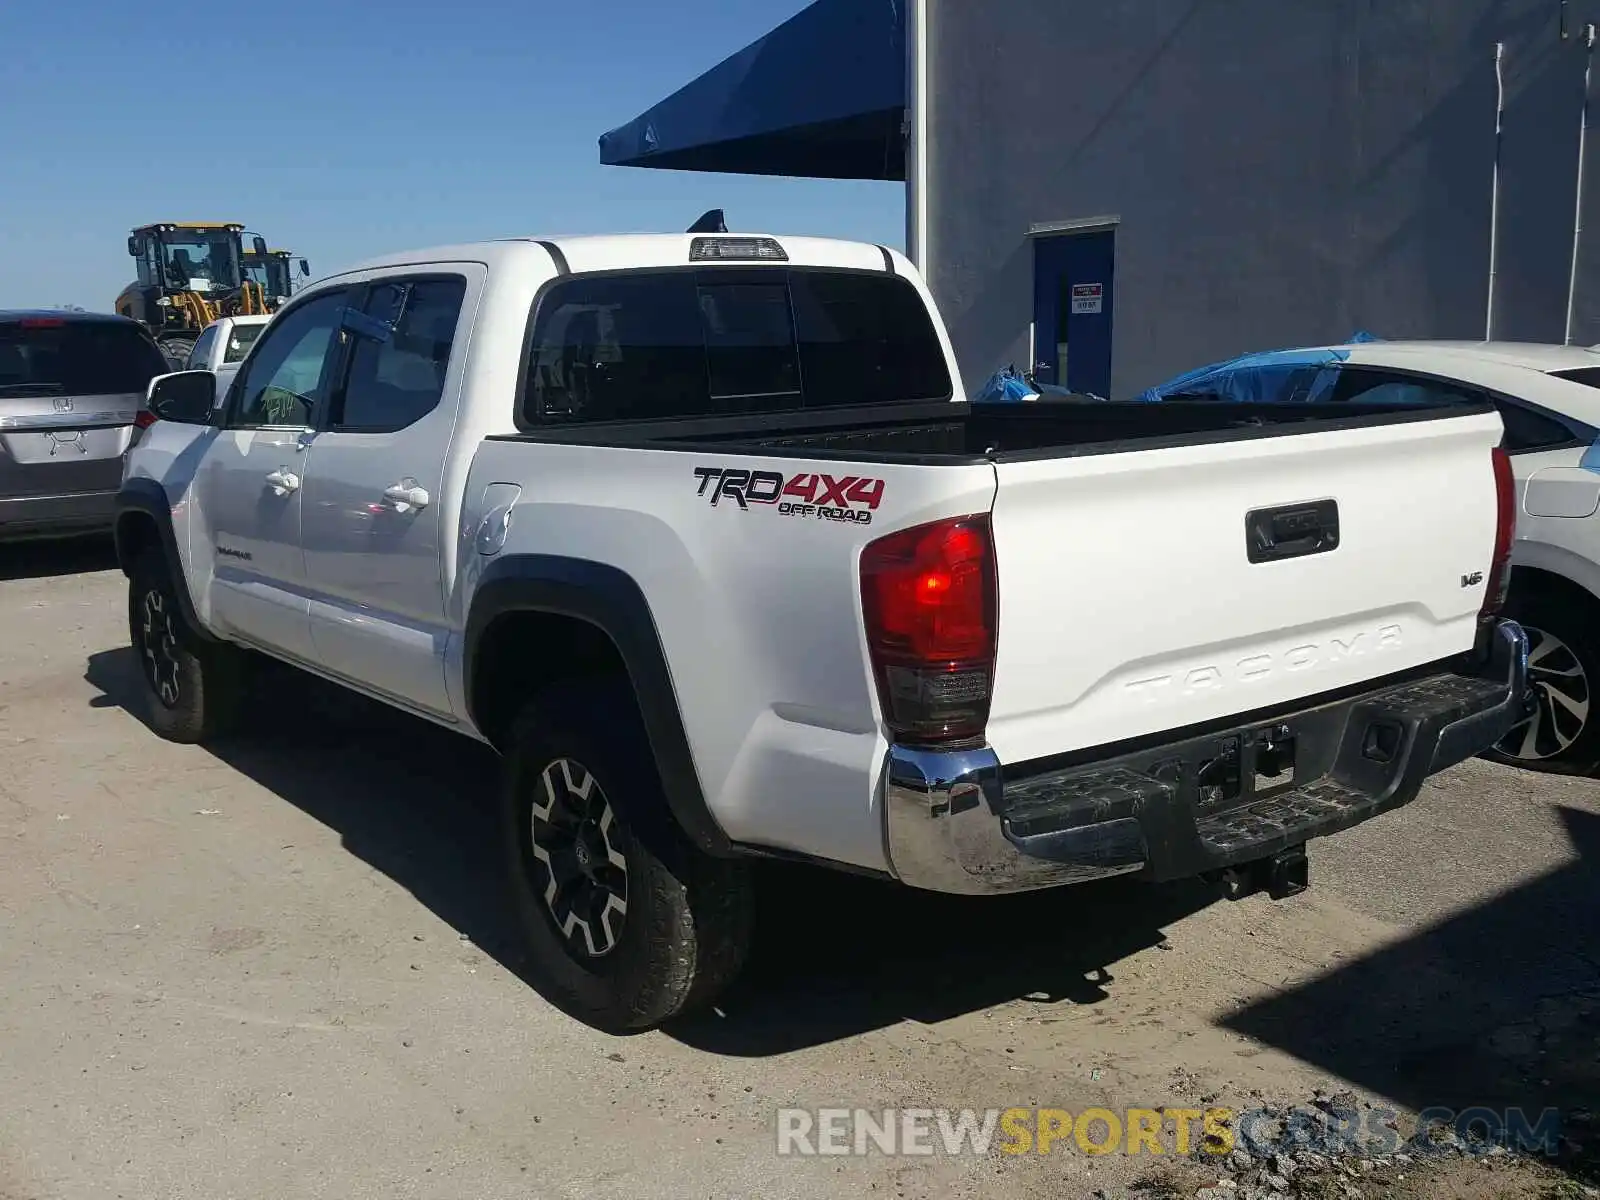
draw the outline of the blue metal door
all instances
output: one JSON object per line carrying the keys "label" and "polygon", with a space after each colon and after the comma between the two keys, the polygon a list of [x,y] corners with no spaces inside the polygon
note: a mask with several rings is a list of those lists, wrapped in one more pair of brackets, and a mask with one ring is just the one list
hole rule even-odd
{"label": "blue metal door", "polygon": [[1114,231],[1096,231],[1034,238],[1035,373],[1039,381],[1109,398],[1111,377],[1114,246]]}

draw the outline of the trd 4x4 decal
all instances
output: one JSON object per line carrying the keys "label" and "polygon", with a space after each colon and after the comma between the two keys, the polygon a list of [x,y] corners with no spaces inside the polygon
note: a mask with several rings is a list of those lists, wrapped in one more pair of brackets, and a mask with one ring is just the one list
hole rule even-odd
{"label": "trd 4x4 decal", "polygon": [[885,484],[882,479],[845,475],[837,477],[820,473],[802,473],[787,477],[780,472],[700,467],[693,470],[699,482],[698,495],[707,497],[714,507],[725,499],[736,502],[740,510],[748,510],[752,504],[775,506],[781,515],[869,525],[883,497]]}

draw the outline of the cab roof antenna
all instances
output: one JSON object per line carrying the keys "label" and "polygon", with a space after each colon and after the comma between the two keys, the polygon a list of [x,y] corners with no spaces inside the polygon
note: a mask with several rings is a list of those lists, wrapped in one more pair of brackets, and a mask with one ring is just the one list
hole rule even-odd
{"label": "cab roof antenna", "polygon": [[723,211],[719,208],[707,210],[686,232],[691,234],[728,233]]}

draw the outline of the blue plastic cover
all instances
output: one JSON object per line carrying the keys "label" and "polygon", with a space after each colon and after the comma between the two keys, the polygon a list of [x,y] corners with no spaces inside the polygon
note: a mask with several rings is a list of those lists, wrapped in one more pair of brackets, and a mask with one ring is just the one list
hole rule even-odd
{"label": "blue plastic cover", "polygon": [[905,0],[819,0],[628,123],[600,137],[601,164],[802,177],[904,180],[904,140],[900,131],[906,102]]}
{"label": "blue plastic cover", "polygon": [[[1143,392],[1135,399],[1147,402],[1159,402],[1171,395],[1199,391],[1237,402],[1276,402],[1282,398],[1291,379],[1309,367],[1325,366],[1347,360],[1349,351],[1333,347],[1318,347],[1256,352],[1191,370]],[[1313,401],[1333,380],[1331,375],[1314,380],[1310,390],[1299,399]],[[1369,333],[1360,330],[1349,339],[1350,344],[1382,340]]]}
{"label": "blue plastic cover", "polygon": [[1002,369],[991,376],[979,390],[972,402],[976,403],[1012,403],[1038,400],[1038,393],[1015,369],[1014,365]]}

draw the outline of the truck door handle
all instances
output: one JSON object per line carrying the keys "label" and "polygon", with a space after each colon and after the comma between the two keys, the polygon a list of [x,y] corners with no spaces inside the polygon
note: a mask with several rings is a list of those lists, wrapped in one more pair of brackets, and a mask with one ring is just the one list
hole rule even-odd
{"label": "truck door handle", "polygon": [[266,477],[266,482],[278,496],[285,496],[297,490],[301,484],[300,478],[294,473],[285,468],[281,467],[268,473]]}
{"label": "truck door handle", "polygon": [[1253,564],[1323,553],[1336,549],[1339,543],[1339,518],[1337,502],[1332,499],[1251,511],[1246,518],[1247,558]]}
{"label": "truck door handle", "polygon": [[383,493],[385,501],[400,512],[424,508],[430,501],[429,493],[418,485],[414,479],[409,478],[388,486]]}

